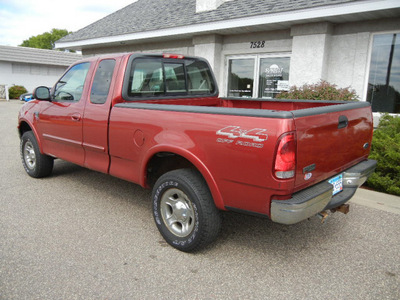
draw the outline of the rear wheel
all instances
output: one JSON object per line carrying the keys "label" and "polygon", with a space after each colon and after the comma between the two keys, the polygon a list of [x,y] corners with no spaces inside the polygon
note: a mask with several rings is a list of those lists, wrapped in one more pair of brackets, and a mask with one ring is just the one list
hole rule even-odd
{"label": "rear wheel", "polygon": [[206,246],[215,240],[218,235],[221,225],[221,219],[219,211],[215,206],[210,192],[204,179],[198,171],[190,169],[181,169],[169,172],[160,177],[154,186],[152,198],[153,200],[153,215],[157,226],[161,234],[170,245],[182,251],[189,252],[198,250]]}
{"label": "rear wheel", "polygon": [[31,177],[38,178],[49,176],[52,172],[54,160],[52,157],[45,155],[41,153],[36,139],[34,135],[31,131],[27,131],[22,135],[20,145],[20,151],[23,167],[24,165],[25,170]]}

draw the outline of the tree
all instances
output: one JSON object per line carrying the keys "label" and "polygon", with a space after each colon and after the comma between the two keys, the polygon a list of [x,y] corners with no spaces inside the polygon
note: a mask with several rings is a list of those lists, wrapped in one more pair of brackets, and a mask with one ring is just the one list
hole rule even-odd
{"label": "tree", "polygon": [[71,33],[64,29],[53,29],[49,32],[46,32],[42,34],[35,36],[30,37],[28,40],[24,40],[23,43],[19,46],[27,47],[45,49],[50,49],[50,50],[54,49],[55,42],[65,36]]}

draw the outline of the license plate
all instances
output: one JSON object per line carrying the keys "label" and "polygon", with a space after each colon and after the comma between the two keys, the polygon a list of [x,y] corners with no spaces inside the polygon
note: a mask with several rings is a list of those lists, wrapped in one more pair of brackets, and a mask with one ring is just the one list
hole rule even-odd
{"label": "license plate", "polygon": [[333,185],[333,195],[335,195],[343,190],[343,174],[341,174],[329,180],[329,183]]}

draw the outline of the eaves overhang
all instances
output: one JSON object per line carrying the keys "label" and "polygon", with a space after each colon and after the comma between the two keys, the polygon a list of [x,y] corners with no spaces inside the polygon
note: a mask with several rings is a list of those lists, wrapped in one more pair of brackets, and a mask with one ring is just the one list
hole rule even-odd
{"label": "eaves overhang", "polygon": [[197,35],[214,33],[215,34],[225,34],[237,30],[245,28],[246,31],[255,31],[290,28],[290,26],[312,22],[317,22],[326,21],[336,23],[350,22],[392,17],[400,16],[400,0],[373,0],[367,1],[352,2],[345,4],[333,5],[293,11],[270,14],[266,14],[249,17],[183,26],[148,31],[136,32],[127,34],[80,40],[63,42],[56,42],[55,47],[59,49],[68,49],[81,50],[87,48],[92,48],[98,46],[107,46],[155,40],[167,40],[187,38]]}

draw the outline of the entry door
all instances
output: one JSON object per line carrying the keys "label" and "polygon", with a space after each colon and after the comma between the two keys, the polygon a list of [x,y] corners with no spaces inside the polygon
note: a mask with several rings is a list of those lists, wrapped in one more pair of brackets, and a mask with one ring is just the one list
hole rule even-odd
{"label": "entry door", "polygon": [[289,54],[285,55],[260,55],[240,56],[228,57],[227,97],[263,98],[271,99],[281,92],[289,90],[289,78],[290,58]]}
{"label": "entry door", "polygon": [[43,142],[43,151],[47,154],[82,165],[84,160],[84,152],[82,144],[82,122],[85,105],[85,99],[82,95],[87,94],[87,82],[85,83],[90,66],[90,63],[80,63],[70,68],[57,83],[54,90],[51,101],[42,101],[40,105],[40,111],[36,115],[39,133]]}

